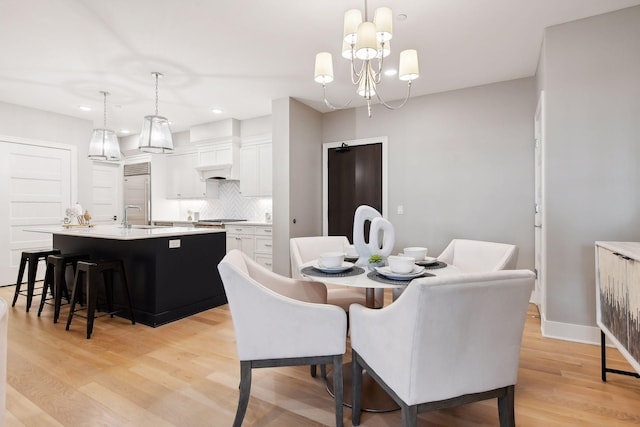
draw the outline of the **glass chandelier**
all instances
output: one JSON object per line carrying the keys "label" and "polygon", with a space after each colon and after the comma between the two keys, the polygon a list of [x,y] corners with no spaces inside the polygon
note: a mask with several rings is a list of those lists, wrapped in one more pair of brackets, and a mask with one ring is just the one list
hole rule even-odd
{"label": "glass chandelier", "polygon": [[114,131],[107,129],[107,117],[106,98],[109,92],[102,91],[98,93],[103,94],[103,106],[104,116],[102,129],[94,129],[92,135],[89,148],[88,157],[93,160],[112,161],[117,161],[121,160],[121,156],[120,149],[117,138]]}
{"label": "glass chandelier", "polygon": [[153,153],[168,153],[173,151],[172,137],[168,119],[158,115],[158,78],[163,75],[158,72],[150,73],[155,76],[155,115],[144,116],[142,128],[140,135],[138,147],[141,151]]}
{"label": "glass chandelier", "polygon": [[[364,9],[365,13],[363,22],[361,10],[355,9],[348,10],[344,16],[344,28],[342,50],[342,56],[351,62],[351,81],[357,88],[356,93],[367,101],[368,114],[371,118],[371,101],[375,98],[388,109],[398,109],[405,105],[410,95],[412,81],[419,77],[419,70],[417,53],[415,49],[404,50],[400,54],[398,75],[400,80],[407,82],[407,95],[399,105],[393,106],[386,102],[381,96],[378,90],[385,58],[391,53],[390,44],[392,37],[392,10],[387,7],[381,7],[375,10],[373,22],[367,21],[367,4],[365,0]],[[321,52],[316,55],[315,70],[315,81],[322,84],[324,101],[330,109],[336,110],[348,107],[353,98],[342,106],[335,106],[328,101],[326,93],[326,84],[333,81],[333,72],[332,57],[329,52]]]}

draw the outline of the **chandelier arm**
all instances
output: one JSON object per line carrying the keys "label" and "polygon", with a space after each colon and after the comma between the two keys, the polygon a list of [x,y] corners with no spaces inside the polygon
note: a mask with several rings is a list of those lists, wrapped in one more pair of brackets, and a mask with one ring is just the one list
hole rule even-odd
{"label": "chandelier arm", "polygon": [[326,90],[326,86],[323,82],[322,87],[323,85],[323,98],[325,105],[329,108],[333,110],[339,110],[347,108],[350,105],[354,98],[352,97],[349,101],[344,104],[340,106],[336,106],[331,103],[330,102],[327,97]]}
{"label": "chandelier arm", "polygon": [[399,104],[395,106],[388,104],[381,96],[377,90],[376,92],[376,96],[382,105],[388,109],[392,110],[396,110],[402,108],[407,102],[410,96],[412,82],[410,80],[408,83],[407,93],[403,101]]}
{"label": "chandelier arm", "polygon": [[368,61],[362,61],[362,64],[359,72],[355,72],[355,57],[351,62],[351,78],[352,84],[357,85],[359,84],[362,78],[367,65],[368,65]]}

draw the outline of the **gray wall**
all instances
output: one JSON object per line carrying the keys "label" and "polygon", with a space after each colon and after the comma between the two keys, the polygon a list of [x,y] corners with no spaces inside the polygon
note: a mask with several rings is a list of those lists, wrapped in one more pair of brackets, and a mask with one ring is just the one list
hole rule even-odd
{"label": "gray wall", "polygon": [[11,104],[0,102],[0,135],[10,136],[58,143],[71,145],[77,147],[78,165],[78,176],[77,201],[92,212],[92,193],[91,171],[92,163],[87,157],[89,142],[91,138],[93,127],[92,121],[80,119],[68,116]]}
{"label": "gray wall", "polygon": [[[529,78],[414,98],[400,111],[391,111],[376,105],[372,118],[368,118],[364,108],[329,113],[324,116],[322,140],[326,142],[381,136],[389,136],[389,211],[386,216],[395,227],[397,251],[407,246],[426,245],[431,255],[437,256],[454,237],[513,243],[520,247],[518,267],[533,268],[533,182],[533,119],[535,111],[535,79]],[[404,215],[396,214],[398,205],[404,206]]]}
{"label": "gray wall", "polygon": [[546,107],[546,153],[545,157],[546,201],[547,267],[547,320],[584,325],[595,325],[594,242],[598,240],[638,241],[640,237],[639,163],[640,159],[640,6],[546,29],[542,61],[538,77],[539,87],[545,89]]}

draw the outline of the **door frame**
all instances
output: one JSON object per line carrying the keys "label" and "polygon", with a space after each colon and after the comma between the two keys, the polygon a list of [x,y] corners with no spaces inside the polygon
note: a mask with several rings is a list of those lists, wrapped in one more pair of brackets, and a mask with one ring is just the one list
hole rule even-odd
{"label": "door frame", "polygon": [[534,138],[535,142],[534,151],[534,173],[535,177],[534,190],[534,264],[536,272],[536,276],[535,287],[530,300],[537,305],[543,321],[546,317],[546,230],[545,226],[546,222],[545,195],[545,142],[546,138],[545,125],[545,92],[541,91],[538,101],[534,118]]}
{"label": "door frame", "polygon": [[329,149],[341,147],[343,143],[352,146],[367,145],[381,143],[382,147],[382,216],[386,218],[388,214],[388,137],[382,136],[369,138],[350,140],[345,140],[334,142],[327,142],[322,144],[322,199],[322,232],[324,236],[328,235],[328,153]]}

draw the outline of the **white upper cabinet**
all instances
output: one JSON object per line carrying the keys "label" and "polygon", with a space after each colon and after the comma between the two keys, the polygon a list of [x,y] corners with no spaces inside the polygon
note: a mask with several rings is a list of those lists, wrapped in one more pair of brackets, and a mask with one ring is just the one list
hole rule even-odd
{"label": "white upper cabinet", "polygon": [[266,197],[272,195],[272,143],[262,143],[243,146],[240,151],[240,191],[243,196],[250,197]]}
{"label": "white upper cabinet", "polygon": [[167,166],[167,198],[177,199],[194,198],[206,198],[206,183],[201,179],[197,169],[199,159],[198,152],[188,152],[172,154],[166,156]]}

